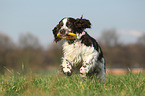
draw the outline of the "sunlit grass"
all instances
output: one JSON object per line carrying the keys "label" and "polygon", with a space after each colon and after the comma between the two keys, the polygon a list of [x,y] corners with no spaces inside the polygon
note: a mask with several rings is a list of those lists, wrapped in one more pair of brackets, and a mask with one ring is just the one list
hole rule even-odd
{"label": "sunlit grass", "polygon": [[97,79],[94,78],[92,79],[87,78],[83,79],[78,75],[72,75],[71,77],[63,76],[65,75],[53,74],[38,74],[28,73],[30,74],[20,75],[11,75],[13,76],[1,75],[0,78],[0,96],[145,96],[145,75],[143,74],[134,74],[130,73],[125,75],[107,75],[105,84],[99,83]]}

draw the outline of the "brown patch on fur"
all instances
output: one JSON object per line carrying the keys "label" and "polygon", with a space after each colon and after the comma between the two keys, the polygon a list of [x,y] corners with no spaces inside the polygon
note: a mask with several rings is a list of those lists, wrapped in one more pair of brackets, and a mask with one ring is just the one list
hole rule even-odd
{"label": "brown patch on fur", "polygon": [[78,32],[82,32],[83,30],[87,28],[91,28],[91,24],[89,20],[85,19],[81,19],[77,18],[75,22],[75,28],[76,28]]}
{"label": "brown patch on fur", "polygon": [[58,37],[57,36],[58,31],[59,31],[62,26],[60,23],[52,30],[54,35],[55,41],[56,42],[60,41],[61,39]]}

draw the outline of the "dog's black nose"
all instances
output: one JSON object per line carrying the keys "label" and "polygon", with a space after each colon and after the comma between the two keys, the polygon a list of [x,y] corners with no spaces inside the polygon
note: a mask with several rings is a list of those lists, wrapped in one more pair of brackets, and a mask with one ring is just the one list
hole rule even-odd
{"label": "dog's black nose", "polygon": [[65,34],[66,30],[62,29],[61,31],[60,29],[60,34]]}

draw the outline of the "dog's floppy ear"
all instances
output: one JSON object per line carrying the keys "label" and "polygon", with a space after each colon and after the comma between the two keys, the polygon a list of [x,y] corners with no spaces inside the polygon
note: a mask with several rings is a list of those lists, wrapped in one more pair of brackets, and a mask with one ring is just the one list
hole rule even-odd
{"label": "dog's floppy ear", "polygon": [[60,28],[60,24],[59,24],[55,27],[54,27],[53,31],[52,29],[53,33],[55,39],[54,40],[56,43],[61,40],[61,39],[57,37],[57,34]]}
{"label": "dog's floppy ear", "polygon": [[91,24],[89,20],[85,19],[82,19],[82,16],[79,20],[79,18],[76,19],[75,25],[77,29],[83,30],[87,28],[91,28]]}

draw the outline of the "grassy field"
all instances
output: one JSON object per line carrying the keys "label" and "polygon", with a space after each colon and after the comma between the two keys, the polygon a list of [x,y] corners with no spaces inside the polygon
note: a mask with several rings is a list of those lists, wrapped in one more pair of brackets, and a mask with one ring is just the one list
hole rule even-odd
{"label": "grassy field", "polygon": [[65,75],[53,74],[48,72],[48,74],[37,74],[31,73],[23,75],[13,75],[9,76],[5,75],[0,75],[0,96],[145,96],[145,74],[133,74],[131,73],[123,75],[107,75],[105,84],[99,83],[97,79],[94,78],[92,79],[87,78],[85,79],[80,78],[79,75],[72,75],[71,77],[63,76]]}

